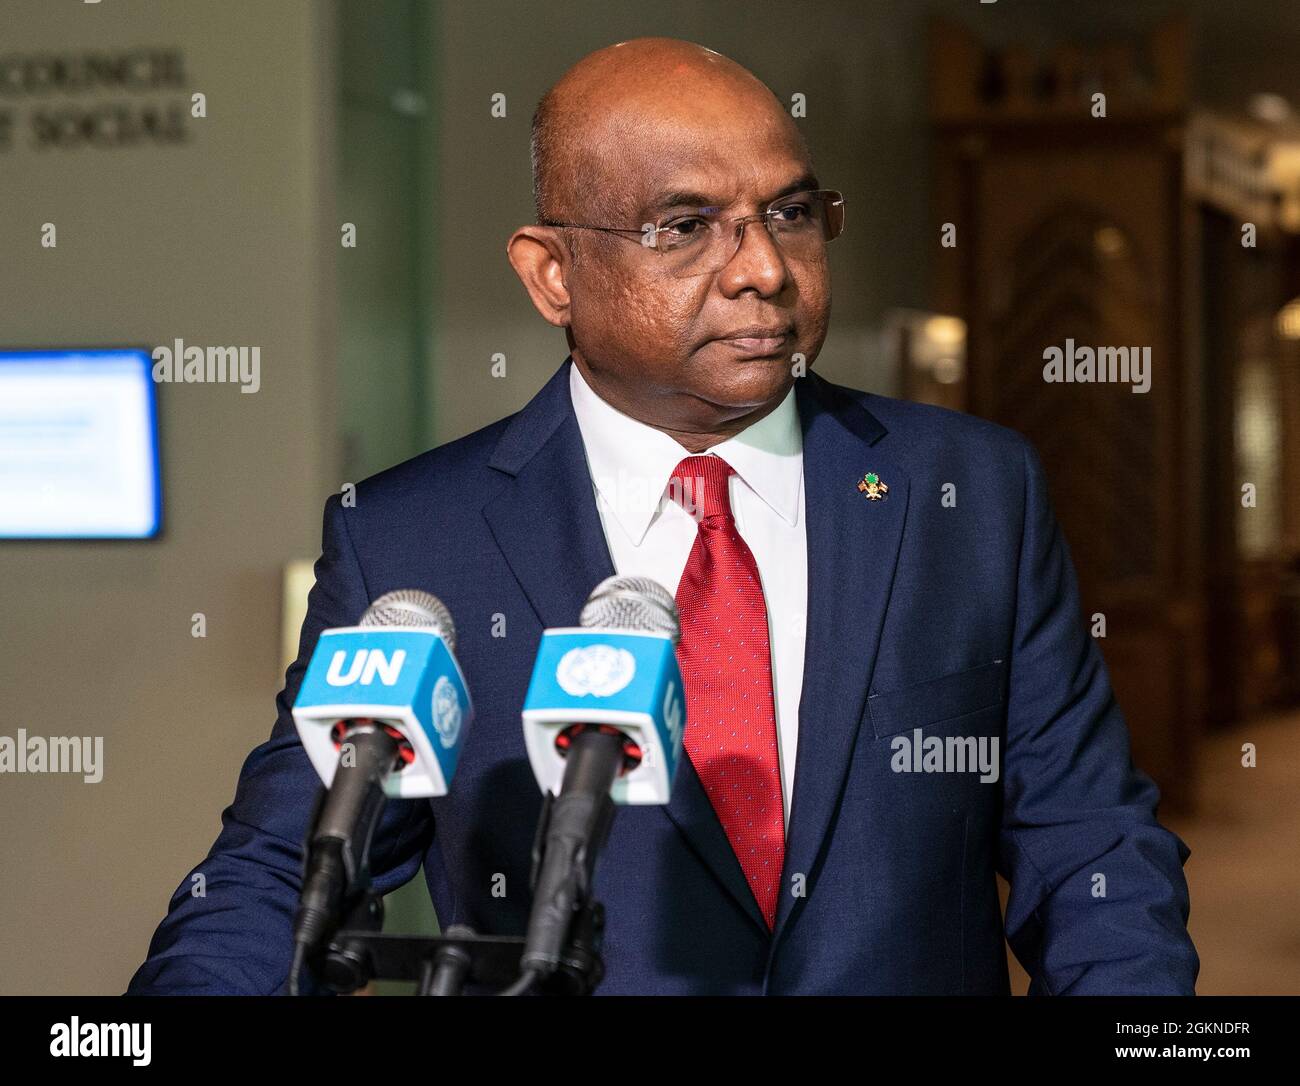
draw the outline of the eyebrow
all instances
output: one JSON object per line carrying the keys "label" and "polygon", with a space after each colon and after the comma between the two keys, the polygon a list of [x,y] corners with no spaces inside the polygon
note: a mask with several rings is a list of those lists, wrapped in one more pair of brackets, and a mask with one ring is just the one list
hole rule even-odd
{"label": "eyebrow", "polygon": [[[678,190],[662,193],[652,198],[645,208],[645,215],[650,216],[680,207],[685,207],[702,211],[716,211],[725,206],[717,202],[717,198],[706,194],[684,190]],[[814,174],[806,173],[790,183],[763,202],[764,206],[774,201],[798,192],[820,189],[820,183]]]}

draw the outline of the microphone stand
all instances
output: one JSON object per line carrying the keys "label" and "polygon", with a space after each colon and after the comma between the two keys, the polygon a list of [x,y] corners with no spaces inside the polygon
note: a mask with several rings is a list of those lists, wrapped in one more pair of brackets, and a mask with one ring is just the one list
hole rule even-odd
{"label": "microphone stand", "polygon": [[[343,909],[345,917],[324,948],[306,957],[314,977],[337,994],[355,992],[374,979],[416,981],[418,995],[460,995],[470,986],[515,994],[591,995],[603,978],[604,908],[590,893],[597,853],[608,835],[615,808],[607,793],[624,759],[624,738],[613,729],[590,728],[575,734],[561,796],[546,793],[532,851],[531,885],[545,908],[533,910],[527,936],[482,936],[466,926],[454,925],[437,937],[383,933],[383,898],[371,888],[368,862],[354,871],[353,892],[335,906]],[[332,909],[321,907],[317,926],[325,928]],[[376,819],[373,815],[362,838],[367,846]],[[548,845],[556,847],[555,863],[547,864]],[[533,964],[540,957],[544,970]]]}
{"label": "microphone stand", "polygon": [[[499,992],[511,984],[520,975],[520,960],[526,940],[522,936],[485,936],[466,926],[454,925],[438,936],[419,936],[382,932],[384,910],[381,896],[370,889],[321,954],[308,961],[314,976],[333,991],[340,994],[355,992],[373,980],[416,981],[416,995],[441,996],[465,994],[467,986]],[[573,931],[556,972],[537,986],[540,993],[551,995],[587,995],[593,992],[605,975],[601,952],[605,914],[600,902],[590,901],[577,913]]]}

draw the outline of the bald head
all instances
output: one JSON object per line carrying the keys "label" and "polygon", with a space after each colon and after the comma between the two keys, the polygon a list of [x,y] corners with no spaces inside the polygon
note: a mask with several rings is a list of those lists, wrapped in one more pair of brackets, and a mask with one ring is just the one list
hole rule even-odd
{"label": "bald head", "polygon": [[709,49],[673,39],[649,38],[620,43],[585,56],[545,95],[534,118],[532,146],[537,223],[518,227],[507,243],[507,255],[538,312],[552,325],[564,328],[574,365],[595,392],[618,410],[672,435],[683,447],[698,452],[751,424],[785,400],[798,371],[812,364],[825,338],[830,310],[830,277],[824,242],[833,236],[826,200],[804,141],[788,111],[752,73]]}
{"label": "bald head", "polygon": [[802,139],[792,121],[770,90],[750,72],[724,56],[697,44],[669,38],[640,38],[606,47],[579,60],[543,97],[533,117],[531,146],[534,201],[539,222],[567,221],[595,222],[633,210],[620,196],[618,178],[628,159],[629,145],[658,136],[679,119],[698,123],[703,117],[717,124],[774,125],[785,129],[784,136],[802,144]]}

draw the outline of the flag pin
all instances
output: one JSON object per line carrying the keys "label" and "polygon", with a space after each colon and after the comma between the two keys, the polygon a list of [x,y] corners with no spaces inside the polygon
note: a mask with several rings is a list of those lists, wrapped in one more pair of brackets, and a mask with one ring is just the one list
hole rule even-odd
{"label": "flag pin", "polygon": [[864,494],[871,501],[881,501],[887,496],[889,488],[880,478],[876,472],[867,472],[857,484],[857,489]]}

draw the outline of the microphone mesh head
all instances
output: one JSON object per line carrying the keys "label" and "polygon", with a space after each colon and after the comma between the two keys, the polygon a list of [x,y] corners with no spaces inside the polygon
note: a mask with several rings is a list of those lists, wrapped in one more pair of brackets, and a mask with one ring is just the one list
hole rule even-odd
{"label": "microphone mesh head", "polygon": [[449,610],[436,596],[422,590],[407,589],[388,592],[377,599],[367,608],[360,621],[359,626],[429,627],[437,631],[453,653],[456,646],[456,636],[454,624]]}
{"label": "microphone mesh head", "polygon": [[648,577],[628,575],[615,575],[600,583],[592,592],[582,610],[579,619],[580,626],[649,632],[668,636],[675,645],[680,638],[680,619],[674,597],[658,582]]}

